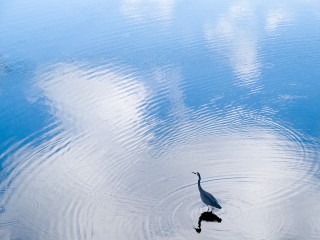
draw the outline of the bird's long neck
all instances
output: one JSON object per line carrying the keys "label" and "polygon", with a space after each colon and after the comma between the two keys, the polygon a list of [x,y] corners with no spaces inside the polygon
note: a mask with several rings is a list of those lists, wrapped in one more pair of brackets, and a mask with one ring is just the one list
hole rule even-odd
{"label": "bird's long neck", "polygon": [[198,186],[199,190],[202,190],[202,188],[200,184],[201,178],[199,175],[198,182]]}

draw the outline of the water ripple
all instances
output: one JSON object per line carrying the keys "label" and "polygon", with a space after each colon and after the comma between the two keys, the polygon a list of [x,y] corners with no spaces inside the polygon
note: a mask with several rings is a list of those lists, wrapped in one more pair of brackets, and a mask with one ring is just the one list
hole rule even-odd
{"label": "water ripple", "polygon": [[[65,239],[236,239],[319,239],[319,185],[318,92],[318,69],[319,17],[314,3],[304,3],[303,10],[298,10],[300,3],[284,4],[225,1],[220,3],[165,0],[161,1],[128,0],[118,1],[42,2],[34,0],[25,2],[1,3],[0,76],[0,139],[0,239]],[[203,222],[201,234],[195,231],[201,214],[208,209],[201,201],[193,171],[201,172],[203,188],[214,194],[222,206],[221,210],[213,210],[222,222]]]}

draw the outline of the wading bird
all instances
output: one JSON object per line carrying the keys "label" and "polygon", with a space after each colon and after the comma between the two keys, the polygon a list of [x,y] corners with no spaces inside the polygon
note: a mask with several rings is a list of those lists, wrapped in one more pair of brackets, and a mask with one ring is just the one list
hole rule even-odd
{"label": "wading bird", "polygon": [[208,207],[209,210],[209,206],[214,207],[220,209],[221,209],[221,207],[220,205],[213,195],[208,192],[204,191],[200,184],[201,178],[200,173],[198,172],[192,172],[192,173],[197,175],[198,177],[198,187],[200,194],[201,199]]}

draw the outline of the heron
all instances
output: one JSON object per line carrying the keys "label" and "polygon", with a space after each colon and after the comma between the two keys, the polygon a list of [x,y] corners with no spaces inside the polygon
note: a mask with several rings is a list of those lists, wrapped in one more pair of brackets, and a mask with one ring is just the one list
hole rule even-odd
{"label": "heron", "polygon": [[209,210],[209,206],[214,207],[220,209],[222,208],[214,196],[210,193],[202,189],[200,182],[201,181],[201,177],[199,172],[192,172],[192,173],[197,175],[198,177],[198,187],[200,194],[201,199],[208,207]]}

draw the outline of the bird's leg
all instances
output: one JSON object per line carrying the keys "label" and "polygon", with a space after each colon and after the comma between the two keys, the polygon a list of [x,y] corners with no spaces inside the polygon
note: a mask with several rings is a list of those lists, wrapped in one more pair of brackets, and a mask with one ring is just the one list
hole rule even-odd
{"label": "bird's leg", "polygon": [[207,212],[209,212],[209,205],[207,205],[208,209]]}

